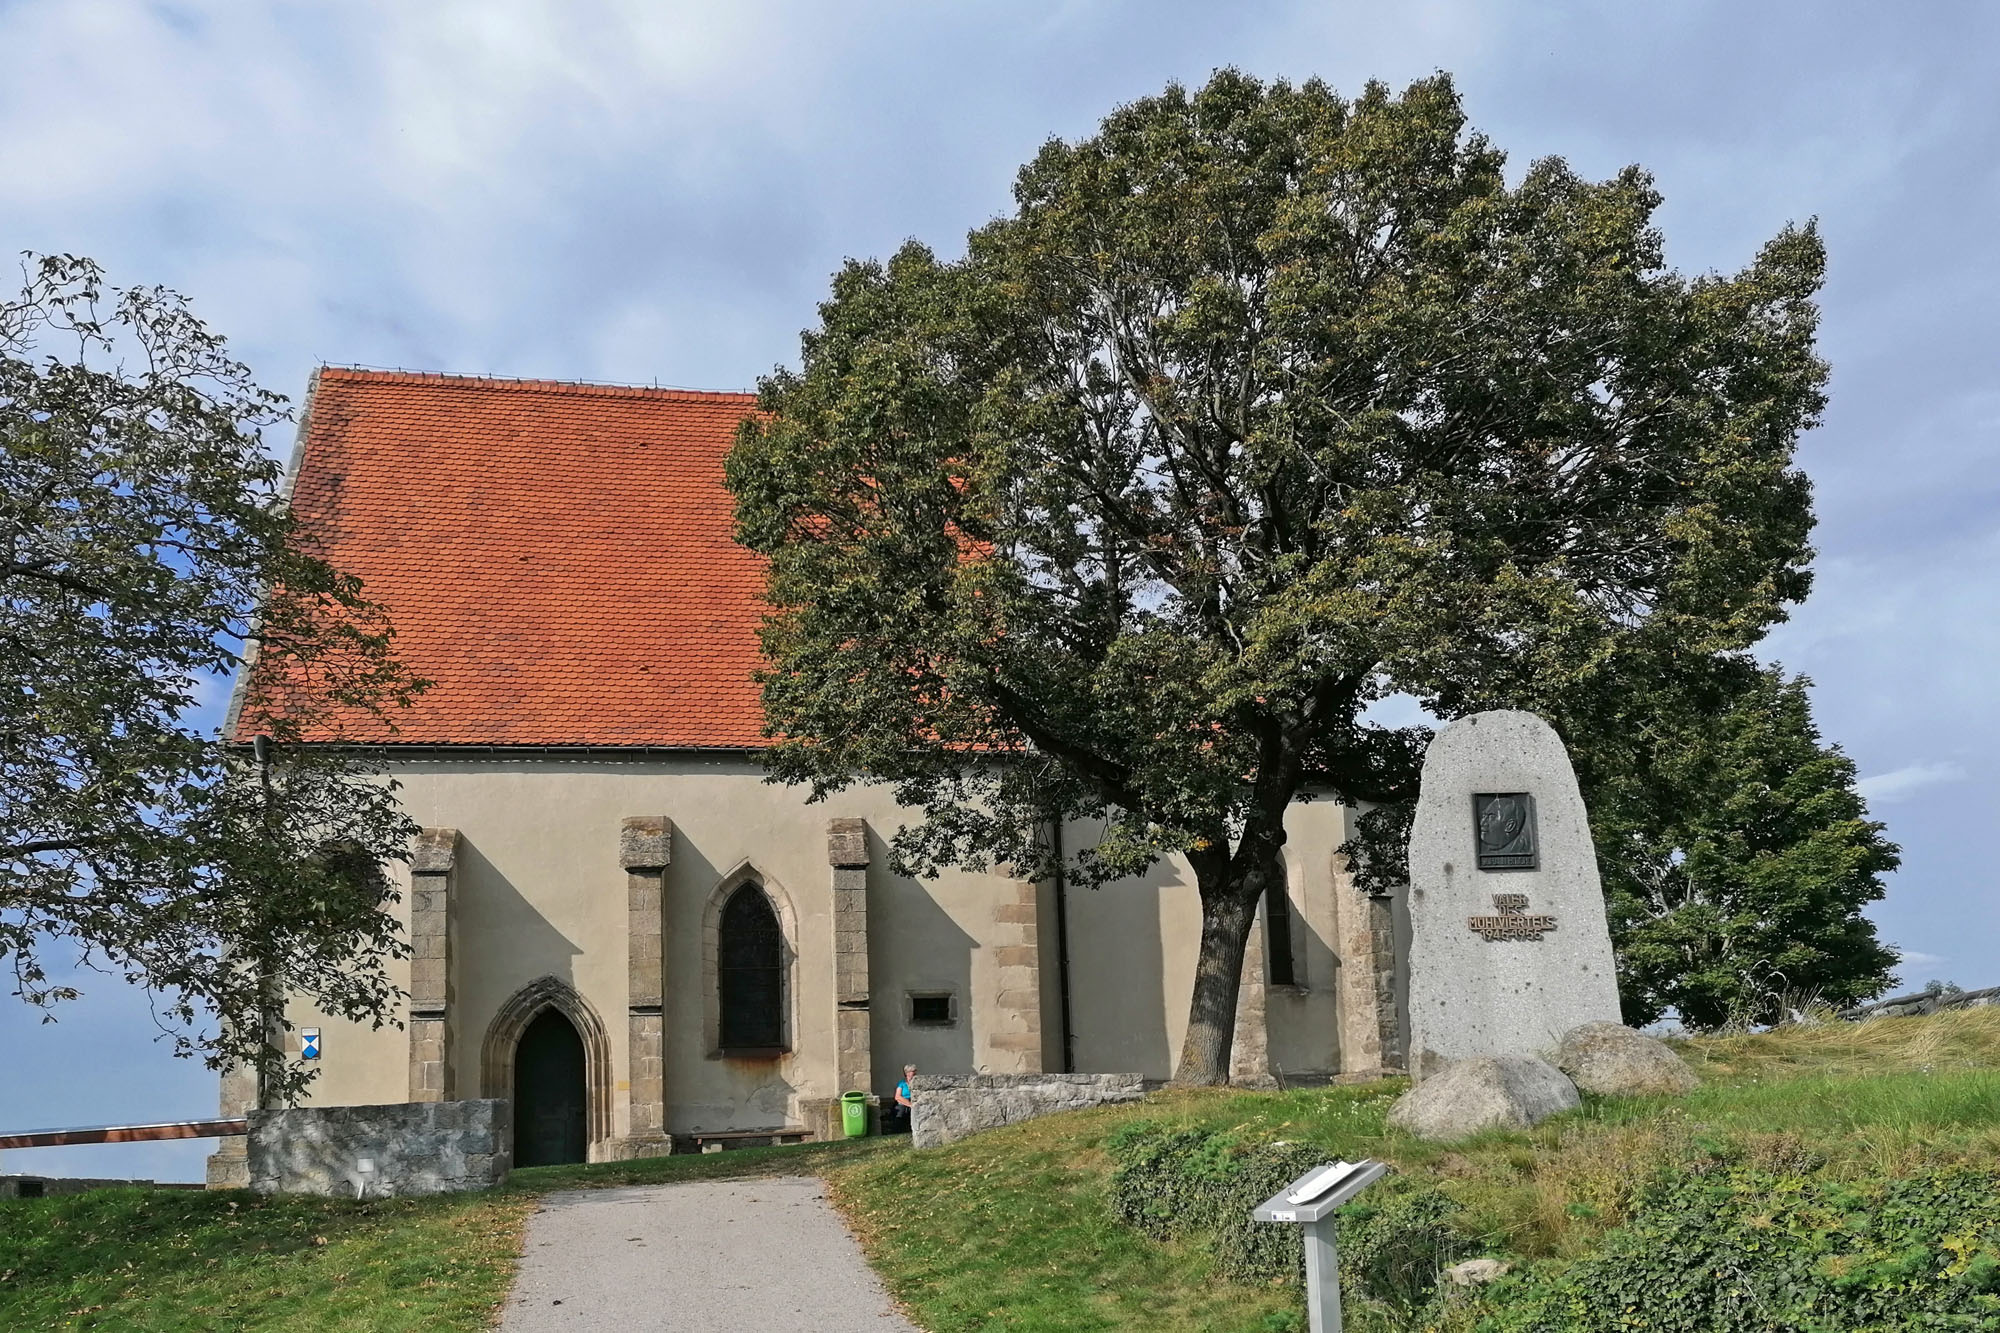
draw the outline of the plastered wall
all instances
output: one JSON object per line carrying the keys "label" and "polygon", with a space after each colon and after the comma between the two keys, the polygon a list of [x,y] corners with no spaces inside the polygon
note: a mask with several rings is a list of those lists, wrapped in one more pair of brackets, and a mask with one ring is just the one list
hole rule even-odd
{"label": "plastered wall", "polygon": [[[611,1133],[627,1134],[628,881],[618,858],[621,820],[659,814],[672,821],[671,861],[662,880],[666,1127],[675,1134],[802,1123],[800,1102],[835,1094],[834,946],[827,821],[859,817],[870,824],[867,883],[873,1087],[886,1093],[907,1061],[930,1073],[1033,1073],[1062,1066],[1053,886],[1025,886],[1000,874],[948,873],[928,883],[892,875],[884,842],[900,821],[885,791],[865,788],[810,805],[797,789],[767,784],[755,762],[742,756],[590,759],[492,756],[406,760],[394,770],[408,812],[424,827],[457,829],[450,1026],[455,1097],[481,1096],[480,1048],[496,1015],[518,990],[547,976],[574,988],[609,1033]],[[1199,928],[1198,900],[1183,867],[1164,863],[1143,881],[1068,893],[1069,968],[1077,1070],[1168,1076],[1179,1050]],[[1281,1073],[1330,1074],[1342,1066],[1342,873],[1332,850],[1346,837],[1346,810],[1331,801],[1295,806],[1288,855],[1301,986],[1269,997],[1271,1059]],[[775,1059],[718,1059],[704,984],[703,924],[719,893],[753,875],[777,901],[788,929],[789,1053]],[[311,1099],[322,1106],[398,1102],[409,1097],[408,1034],[298,1013],[294,1021],[322,1027],[322,1074]],[[912,1026],[906,997],[912,992],[955,996],[950,1026]]]}
{"label": "plastered wall", "polygon": [[[1168,1078],[1179,1058],[1199,941],[1200,906],[1191,872],[1178,859],[1161,863],[1143,878],[1068,893],[1076,1064],[1080,1071],[1137,1071],[1149,1078]],[[1360,982],[1364,968],[1350,976],[1342,964],[1343,945],[1365,900],[1355,894],[1336,849],[1349,837],[1349,809],[1330,799],[1296,803],[1288,814],[1285,856],[1297,985],[1272,987],[1265,998],[1273,1075],[1326,1075],[1343,1071],[1343,1050],[1353,1049],[1363,1016],[1346,989]],[[1096,830],[1080,824],[1065,836],[1071,845],[1084,845]]]}

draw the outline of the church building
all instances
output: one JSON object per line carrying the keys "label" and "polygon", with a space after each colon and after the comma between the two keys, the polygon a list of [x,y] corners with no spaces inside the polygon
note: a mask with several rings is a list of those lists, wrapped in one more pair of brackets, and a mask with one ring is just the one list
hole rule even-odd
{"label": "church building", "polygon": [[[316,373],[303,411],[291,504],[327,559],[389,610],[399,659],[434,685],[399,717],[388,768],[422,834],[398,874],[413,957],[391,973],[407,996],[400,1026],[376,1030],[295,1008],[293,1023],[320,1031],[312,1105],[351,1105],[505,1096],[514,1102],[517,1162],[612,1160],[738,1135],[831,1134],[840,1093],[892,1089],[906,1063],[928,1073],[1131,1072],[1166,1079],[1178,1055],[1196,957],[1200,918],[1192,876],[1176,862],[1099,890],[960,871],[927,881],[894,874],[885,845],[904,817],[885,790],[858,787],[814,805],[803,790],[764,780],[757,684],[761,560],[735,544],[723,463],[752,395],[325,368]],[[1288,821],[1288,890],[1265,901],[1246,964],[1233,1074],[1258,1083],[1377,1072],[1394,1023],[1387,904],[1356,892],[1339,853],[1354,812],[1330,799],[1296,804]],[[255,1089],[240,1072],[224,1076],[223,1113],[247,1110]],[[212,1159],[212,1178],[224,1182],[240,1169],[240,1140]],[[1091,836],[1078,827],[1056,831],[1074,848]]]}

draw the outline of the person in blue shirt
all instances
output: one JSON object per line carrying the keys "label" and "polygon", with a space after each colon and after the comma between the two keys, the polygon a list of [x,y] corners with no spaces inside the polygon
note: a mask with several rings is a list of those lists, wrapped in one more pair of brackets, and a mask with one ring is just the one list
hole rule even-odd
{"label": "person in blue shirt", "polygon": [[913,1096],[910,1082],[916,1073],[916,1067],[912,1064],[904,1067],[903,1078],[895,1088],[893,1107],[888,1108],[883,1118],[883,1132],[909,1132]]}

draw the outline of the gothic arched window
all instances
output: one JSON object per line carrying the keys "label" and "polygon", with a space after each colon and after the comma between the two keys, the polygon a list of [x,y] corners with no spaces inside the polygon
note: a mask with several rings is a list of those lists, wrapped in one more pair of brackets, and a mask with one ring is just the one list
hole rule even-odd
{"label": "gothic arched window", "polygon": [[724,1050],[782,1049],[785,1045],[783,1014],[783,936],[776,914],[760,887],[749,882],[736,889],[724,905],[719,922],[718,958],[719,1044]]}
{"label": "gothic arched window", "polygon": [[1265,906],[1266,944],[1266,983],[1273,986],[1295,986],[1298,982],[1292,923],[1292,909],[1286,886],[1282,880],[1274,878],[1267,888]]}

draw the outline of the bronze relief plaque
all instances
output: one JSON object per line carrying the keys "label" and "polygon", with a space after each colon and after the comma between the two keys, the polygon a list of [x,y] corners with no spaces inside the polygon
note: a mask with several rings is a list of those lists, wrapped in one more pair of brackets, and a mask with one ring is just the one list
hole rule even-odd
{"label": "bronze relief plaque", "polygon": [[1531,793],[1486,793],[1473,795],[1475,822],[1477,867],[1483,871],[1535,870],[1539,864],[1534,802]]}

